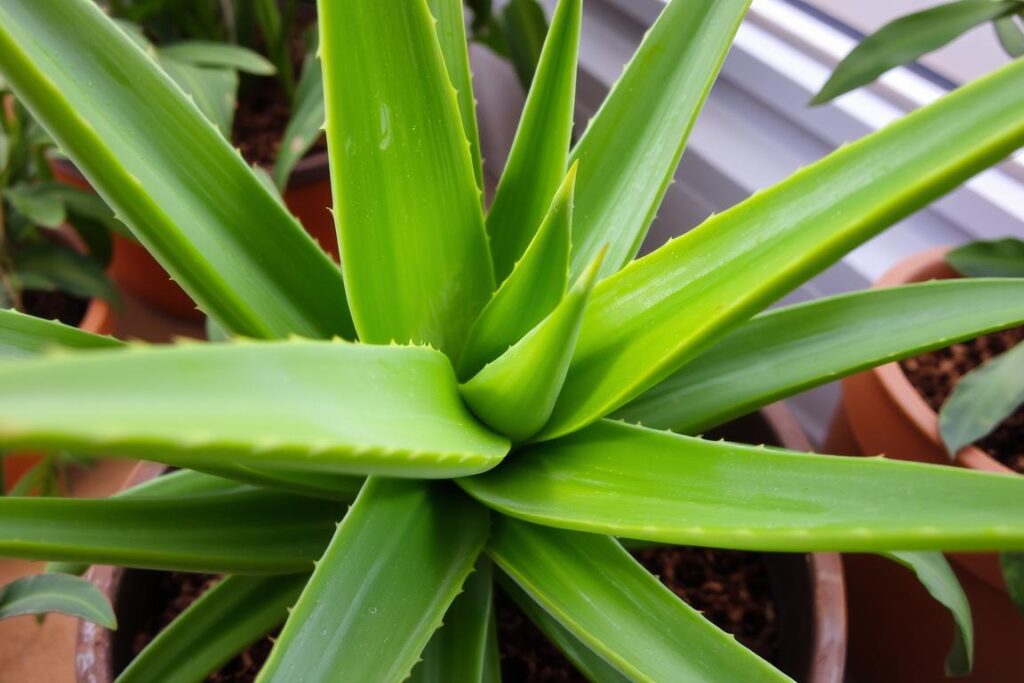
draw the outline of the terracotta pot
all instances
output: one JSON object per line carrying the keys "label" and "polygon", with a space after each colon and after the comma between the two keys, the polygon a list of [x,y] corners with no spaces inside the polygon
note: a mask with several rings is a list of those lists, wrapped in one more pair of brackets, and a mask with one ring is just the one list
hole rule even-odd
{"label": "terracotta pot", "polygon": [[[121,287],[154,308],[175,317],[195,321],[202,320],[203,316],[191,299],[143,246],[115,233],[113,255],[109,269],[110,276]],[[333,219],[329,211],[331,196],[327,152],[321,151],[306,157],[297,164],[284,195],[285,204],[322,248],[338,261],[338,250]],[[83,189],[91,189],[89,183],[76,167],[68,160],[56,158],[51,160],[51,167],[58,181]]]}
{"label": "terracotta pot", "polygon": [[[97,334],[110,335],[113,330],[113,312],[110,306],[106,301],[99,299],[91,299],[81,322],[78,324],[79,329]],[[2,462],[4,487],[8,490],[16,484],[24,474],[40,460],[42,456],[38,453],[18,451],[5,455]]]}
{"label": "terracotta pot", "polygon": [[[850,600],[850,668],[854,676],[879,683],[944,680],[943,661],[954,631],[948,612],[936,604],[908,570],[875,556],[852,555],[844,557]],[[939,433],[938,416],[914,388],[898,363],[892,363],[843,379],[842,398],[825,445],[825,451],[855,455],[877,455],[941,465],[951,465]],[[999,682],[1024,679],[1024,621],[1009,600],[995,554],[976,553],[947,555],[971,602],[976,633],[974,673],[964,681]],[[939,248],[916,255],[894,266],[874,286],[885,287],[937,279],[955,278],[959,275],[944,262],[948,248]],[[968,446],[956,455],[955,464],[972,469],[1014,475],[1012,471],[976,447]]]}
{"label": "terracotta pot", "polygon": [[[800,681],[811,683],[842,683],[846,646],[846,608],[842,568],[838,555],[827,553],[808,554],[767,554],[766,558],[782,626],[782,650],[780,666]],[[152,602],[160,572],[132,570],[96,565],[86,576],[110,598],[118,617],[120,630],[112,632],[89,622],[80,622],[76,655],[76,675],[78,683],[110,683],[131,659],[131,636],[155,608]],[[775,405],[736,421],[715,433],[750,442],[780,445],[797,450],[810,450],[810,444],[793,418],[781,405]],[[161,466],[143,463],[129,486],[159,474]]]}

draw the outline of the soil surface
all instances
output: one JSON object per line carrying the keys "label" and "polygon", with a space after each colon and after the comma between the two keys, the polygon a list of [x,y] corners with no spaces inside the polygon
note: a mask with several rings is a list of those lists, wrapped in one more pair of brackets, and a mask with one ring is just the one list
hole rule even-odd
{"label": "soil surface", "polygon": [[48,320],[57,320],[68,325],[77,327],[83,319],[89,302],[85,299],[79,298],[65,292],[56,291],[26,290],[22,293],[22,300],[25,312],[34,316]]}
{"label": "soil surface", "polygon": [[[736,636],[739,641],[769,661],[777,662],[779,653],[779,627],[766,566],[760,553],[700,548],[675,547],[638,550],[632,554],[674,592],[720,627]],[[586,680],[561,653],[500,590],[496,588],[496,605],[503,680],[507,683],[574,683]],[[137,654],[180,613],[220,579],[214,576],[168,572],[160,582],[162,613],[154,616],[132,640],[132,652]],[[213,683],[247,683],[253,680],[269,654],[275,633],[260,640],[207,679]]]}
{"label": "soil surface", "polygon": [[[1024,340],[1024,326],[994,333],[901,361],[901,367],[916,390],[934,410],[939,411],[960,378],[986,361],[999,355]],[[977,446],[1008,467],[1024,475],[1024,406],[1003,422],[991,433],[977,442]]]}

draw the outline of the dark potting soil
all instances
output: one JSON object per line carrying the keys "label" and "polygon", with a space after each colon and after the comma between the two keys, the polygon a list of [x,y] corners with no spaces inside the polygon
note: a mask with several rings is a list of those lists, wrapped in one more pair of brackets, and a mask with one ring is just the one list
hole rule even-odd
{"label": "dark potting soil", "polygon": [[[769,661],[777,663],[779,655],[779,627],[766,564],[759,553],[700,548],[673,547],[638,550],[632,554],[674,592],[718,626],[736,636],[739,641]],[[586,680],[564,656],[500,589],[496,589],[496,609],[503,680],[507,683],[574,683]],[[153,616],[133,638],[132,651],[137,654],[178,615],[220,579],[215,576],[167,572],[159,583],[161,612]],[[206,680],[215,683],[246,683],[253,681],[269,654],[275,633],[258,641]]]}
{"label": "dark potting soil", "polygon": [[[1024,326],[990,334],[901,361],[901,367],[916,390],[935,411],[939,410],[961,378],[979,365],[997,356],[1024,340]],[[977,442],[977,446],[1008,467],[1024,475],[1024,406],[1004,421],[991,433]]]}
{"label": "dark potting soil", "polygon": [[26,313],[47,320],[57,320],[71,326],[78,326],[83,319],[89,302],[85,299],[79,298],[67,293],[58,291],[27,290],[22,293],[22,303]]}

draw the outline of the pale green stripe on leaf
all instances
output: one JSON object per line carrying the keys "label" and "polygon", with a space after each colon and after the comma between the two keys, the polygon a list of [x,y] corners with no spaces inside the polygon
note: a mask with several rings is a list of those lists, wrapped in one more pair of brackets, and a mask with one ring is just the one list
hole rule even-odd
{"label": "pale green stripe on leaf", "polygon": [[549,207],[566,171],[573,122],[576,82],[576,72],[582,9],[582,0],[560,0],[553,17],[508,158],[487,217],[487,227],[496,274],[499,280],[505,279],[531,243],[546,215],[550,215]]}
{"label": "pale green stripe on leaf", "polygon": [[430,343],[456,358],[469,328],[495,287],[470,149],[460,120],[458,105],[426,1],[382,2],[376,0],[320,1],[319,17],[335,214],[350,305],[360,340],[371,343],[405,342]]}
{"label": "pale green stripe on leaf", "polygon": [[496,515],[487,549],[494,562],[566,629],[631,680],[655,682],[670,681],[786,681],[790,679],[701,616],[644,569],[612,538],[535,526]]}
{"label": "pale green stripe on leaf", "polygon": [[288,610],[295,602],[308,579],[308,574],[279,576],[227,576],[204,594],[156,635],[117,678],[115,683],[146,683],[159,680],[163,683],[191,683],[204,680],[252,643],[258,640],[284,621]]}
{"label": "pale green stripe on leaf", "polygon": [[371,478],[340,525],[292,612],[258,680],[264,683],[272,681],[372,681],[382,683],[398,683],[407,677],[464,582],[487,538],[488,512],[445,484]]}
{"label": "pale green stripe on leaf", "polygon": [[151,347],[63,355],[0,363],[0,447],[33,447],[136,457],[196,468],[269,465],[285,470],[355,474],[386,472],[395,476],[442,478],[485,470],[497,464],[508,449],[508,441],[482,427],[463,405],[451,366],[442,354],[428,348],[369,346],[338,342],[293,341]]}
{"label": "pale green stripe on leaf", "polygon": [[[566,434],[606,414],[658,383],[704,349],[712,340],[822,270],[861,243],[1001,159],[1024,143],[1024,62],[1017,62],[954,92],[874,134],[845,147],[699,226],[598,284],[590,301],[569,375],[545,436]],[[574,223],[579,225],[581,202],[578,191]]]}
{"label": "pale green stripe on leaf", "polygon": [[941,553],[893,552],[879,553],[914,572],[920,582],[936,600],[950,611],[955,625],[952,644],[946,658],[945,668],[948,676],[965,676],[971,672],[974,656],[974,635],[970,603],[951,567]]}
{"label": "pale green stripe on leaf", "polygon": [[113,338],[89,333],[56,321],[47,321],[9,309],[0,309],[0,359],[6,359],[27,357],[57,348],[94,349],[113,348],[119,346],[120,342]]}
{"label": "pale green stripe on leaf", "polygon": [[0,4],[0,73],[123,221],[207,313],[234,332],[255,337],[281,337],[293,332],[314,337],[352,334],[341,273],[250,170],[240,156],[139,46],[90,0],[69,0],[59,3],[13,0]]}
{"label": "pale green stripe on leaf", "polygon": [[472,327],[458,367],[460,376],[468,377],[496,358],[519,340],[554,309],[565,294],[568,278],[574,185],[576,173],[575,166],[570,170],[555,196],[540,228],[534,235],[525,253],[488,303]]}
{"label": "pale green stripe on leaf", "polygon": [[1024,549],[1024,478],[882,459],[816,455],[703,440],[604,420],[571,436],[522,449],[494,472],[457,481],[477,499],[505,514],[545,525],[667,543],[788,552],[825,551],[948,550]]}
{"label": "pale green stripe on leaf", "polygon": [[604,255],[602,250],[553,312],[517,343],[460,387],[461,394],[475,414],[486,424],[500,433],[506,434],[513,442],[520,442],[538,432],[549,418],[565,378],[579,331],[585,305],[593,286]]}
{"label": "pale green stripe on leaf", "polygon": [[852,373],[1024,322],[1024,280],[953,280],[866,291],[831,297],[767,312],[745,323],[681,369],[614,413],[615,417],[654,428],[696,433],[772,402]]}
{"label": "pale green stripe on leaf", "polygon": [[635,256],[673,177],[690,132],[724,60],[734,35],[750,0],[671,0],[648,33],[627,67],[572,152],[571,159],[581,162],[573,236],[572,274],[576,277],[604,245],[610,246],[601,277],[619,270]]}
{"label": "pale green stripe on leaf", "polygon": [[50,613],[59,613],[93,622],[110,629],[116,629],[117,621],[107,598],[90,582],[75,576],[60,574],[43,574],[23,577],[0,587],[0,620],[25,615],[42,615]]}

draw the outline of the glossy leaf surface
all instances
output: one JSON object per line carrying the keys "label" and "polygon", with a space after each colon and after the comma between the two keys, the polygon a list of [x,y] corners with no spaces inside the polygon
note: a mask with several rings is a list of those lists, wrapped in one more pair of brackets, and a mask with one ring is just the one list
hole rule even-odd
{"label": "glossy leaf surface", "polygon": [[496,515],[488,548],[489,555],[517,584],[574,635],[632,681],[786,681],[790,680],[701,616],[644,569],[612,538],[535,526]]}
{"label": "glossy leaf surface", "polygon": [[616,412],[614,416],[653,428],[695,433],[749,412],[758,407],[858,371],[1024,322],[1024,281],[1000,280],[960,280],[933,282],[824,298],[807,303],[771,310],[738,327],[709,350]]}
{"label": "glossy leaf surface", "polygon": [[0,359],[27,357],[55,348],[99,349],[116,347],[120,345],[119,341],[113,338],[92,334],[58,322],[44,320],[9,309],[0,309]]}
{"label": "glossy leaf surface", "polygon": [[507,449],[507,441],[480,426],[461,402],[452,369],[443,354],[426,348],[365,346],[339,342],[298,341],[150,347],[0,363],[0,445],[101,452],[183,465],[272,465],[298,470],[350,473],[388,472],[397,476],[446,477],[487,469],[499,463]]}
{"label": "glossy leaf surface", "polygon": [[[797,172],[786,181],[755,195],[599,283],[591,299],[569,375],[545,436],[562,435],[605,415],[671,374],[710,344],[712,340],[817,273],[862,242],[1007,155],[1024,142],[1024,61],[1004,68]],[[581,201],[578,193],[574,224],[579,225]]]}
{"label": "glossy leaf surface", "polygon": [[667,543],[772,551],[875,551],[898,547],[910,550],[983,550],[1024,548],[1024,481],[1013,477],[881,459],[823,456],[709,441],[605,421],[568,437],[520,450],[495,472],[458,481],[471,495],[504,514],[545,525]]}
{"label": "glossy leaf surface", "polygon": [[1024,277],[1024,240],[1012,238],[998,240],[973,242],[954,249],[946,255],[946,262],[963,275],[971,277]]}
{"label": "glossy leaf surface", "polygon": [[43,615],[49,613],[59,613],[90,621],[110,629],[116,629],[117,621],[112,609],[105,596],[90,582],[75,576],[60,574],[44,574],[23,577],[0,587],[0,620],[23,615]]}
{"label": "glossy leaf surface", "polygon": [[315,337],[352,334],[340,271],[259,181],[232,148],[145,53],[90,0],[70,0],[58,4],[16,0],[0,6],[0,72],[121,219],[204,309],[232,331],[254,337],[276,337],[294,333]]}
{"label": "glossy leaf surface", "polygon": [[321,1],[319,11],[327,120],[335,213],[350,305],[360,339],[369,343],[407,342],[430,343],[456,358],[469,328],[495,287],[470,149],[459,118],[459,110],[426,2],[379,2],[375,0],[356,0],[342,3]]}
{"label": "glossy leaf surface", "polygon": [[472,568],[488,534],[488,512],[444,484],[371,478],[340,525],[291,614],[258,680],[263,681],[359,681],[400,682],[407,677]]}

